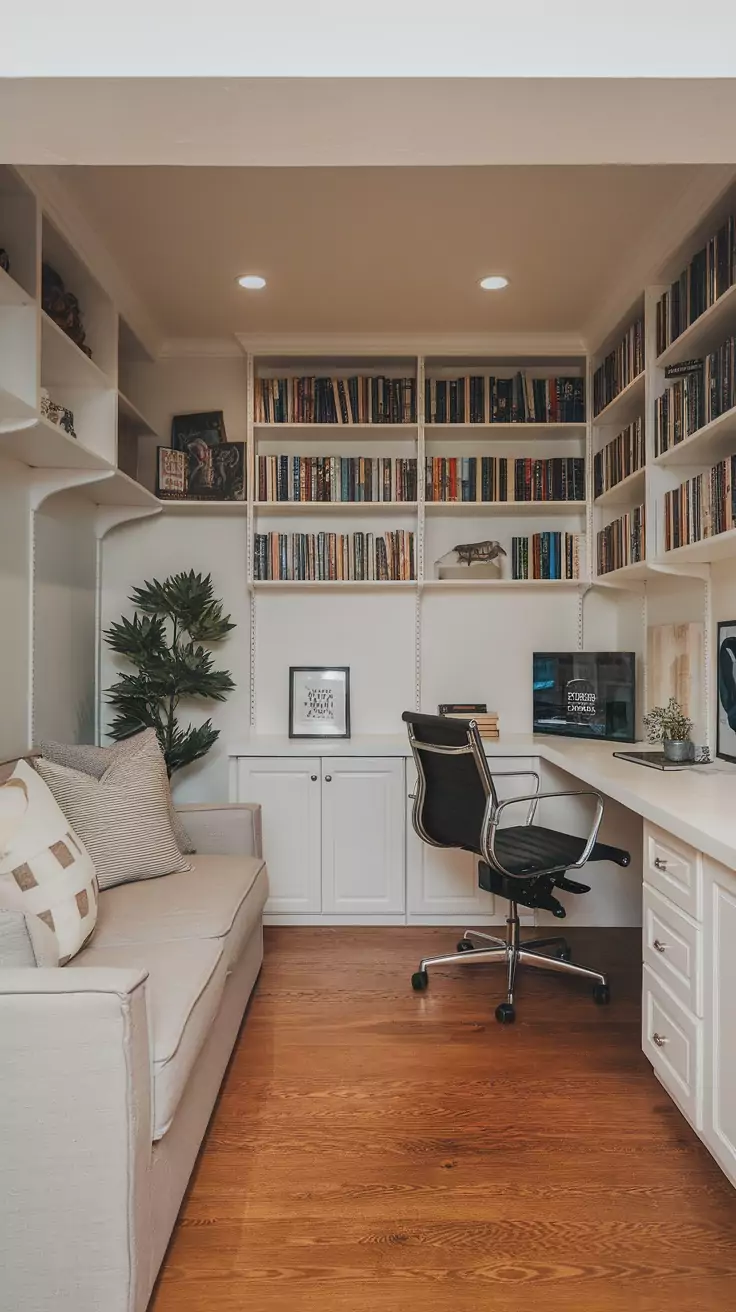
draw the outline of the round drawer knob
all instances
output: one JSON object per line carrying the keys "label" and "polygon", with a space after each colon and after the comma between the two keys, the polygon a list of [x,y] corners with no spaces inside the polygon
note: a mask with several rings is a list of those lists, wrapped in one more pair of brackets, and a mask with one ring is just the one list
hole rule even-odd
{"label": "round drawer knob", "polygon": [[332,779],[332,776],[328,774],[329,775],[325,775],[325,782],[329,783]]}
{"label": "round drawer knob", "polygon": [[659,857],[655,857],[653,864],[655,868],[661,871],[665,871],[667,868],[667,861]]}
{"label": "round drawer knob", "polygon": [[656,951],[663,954],[666,950],[666,945],[656,938],[653,942],[653,946]]}
{"label": "round drawer knob", "polygon": [[318,777],[316,774],[312,774],[310,777],[313,782],[317,781]]}
{"label": "round drawer knob", "polygon": [[667,1041],[666,1037],[655,1032],[652,1037],[655,1045],[660,1048],[664,1047]]}

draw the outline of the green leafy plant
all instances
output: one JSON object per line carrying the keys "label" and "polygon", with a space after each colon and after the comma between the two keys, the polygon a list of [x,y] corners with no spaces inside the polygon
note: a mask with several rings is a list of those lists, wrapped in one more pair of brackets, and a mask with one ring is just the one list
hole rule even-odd
{"label": "green leafy plant", "polygon": [[148,728],[155,728],[170,774],[204,756],[220,735],[209,719],[199,726],[180,727],[176,712],[183,699],[224,700],[235,685],[228,671],[213,669],[213,657],[204,645],[221,641],[235,627],[214,595],[211,577],[192,572],[173,574],[161,582],[155,579],[134,590],[129,598],[136,609],[132,619],[122,617],[119,623],[113,623],[104,635],[109,647],[135,667],[135,673],[124,673],[107,692],[107,699],[117,712],[108,733],[118,742]]}
{"label": "green leafy plant", "polygon": [[672,741],[688,741],[694,724],[685,715],[676,699],[671,696],[666,707],[656,707],[644,717],[644,725],[649,742]]}

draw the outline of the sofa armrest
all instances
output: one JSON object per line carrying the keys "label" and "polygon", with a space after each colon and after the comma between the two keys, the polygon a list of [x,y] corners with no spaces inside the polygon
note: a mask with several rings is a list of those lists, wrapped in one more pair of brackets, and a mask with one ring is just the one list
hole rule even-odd
{"label": "sofa armrest", "polygon": [[217,804],[191,804],[177,805],[176,810],[182,817],[183,821],[197,851],[211,855],[241,855],[262,857],[261,808],[259,804],[237,803]]}
{"label": "sofa armrest", "polygon": [[151,1149],[151,1076],[146,998],[146,972],[136,969],[68,967],[59,969],[11,968],[0,971],[0,1082],[3,1112],[0,1122],[0,1262],[3,1306],[47,1312],[122,1312],[144,1304],[148,1286],[147,1235],[149,1230],[147,1172]]}

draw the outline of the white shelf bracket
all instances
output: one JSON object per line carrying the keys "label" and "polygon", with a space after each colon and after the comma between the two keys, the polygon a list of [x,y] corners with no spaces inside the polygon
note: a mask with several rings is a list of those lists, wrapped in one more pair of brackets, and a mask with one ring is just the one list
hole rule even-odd
{"label": "white shelf bracket", "polygon": [[122,524],[157,515],[161,513],[161,507],[149,506],[95,506],[94,529],[96,538],[101,541],[113,529]]}
{"label": "white shelf bracket", "polygon": [[47,498],[61,492],[68,491],[113,477],[114,470],[36,469],[32,469],[29,490],[31,510],[38,511]]}

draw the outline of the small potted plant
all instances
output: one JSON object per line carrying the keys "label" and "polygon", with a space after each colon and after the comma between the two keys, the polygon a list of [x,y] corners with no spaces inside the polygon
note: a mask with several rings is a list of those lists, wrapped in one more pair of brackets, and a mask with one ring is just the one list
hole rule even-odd
{"label": "small potted plant", "polygon": [[671,696],[666,707],[655,707],[644,718],[644,725],[649,743],[661,742],[666,759],[673,762],[687,762],[694,758],[694,748],[690,737],[693,727],[692,722],[685,714],[675,698]]}

